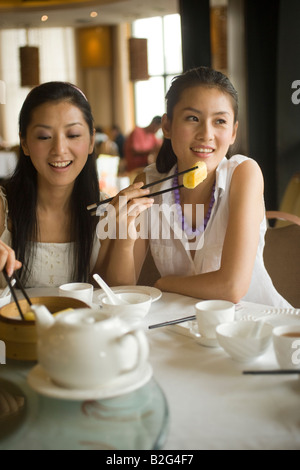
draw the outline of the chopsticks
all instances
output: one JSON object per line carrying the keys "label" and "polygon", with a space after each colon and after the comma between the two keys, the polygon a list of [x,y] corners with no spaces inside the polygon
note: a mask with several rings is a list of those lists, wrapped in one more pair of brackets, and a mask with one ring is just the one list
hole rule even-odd
{"label": "chopsticks", "polygon": [[152,329],[167,326],[182,323],[187,321],[191,321],[196,320],[196,316],[195,315],[191,315],[193,316],[184,317],[177,319],[160,323],[148,326],[148,329]]}
{"label": "chopsticks", "polygon": [[253,370],[243,371],[243,374],[246,375],[277,375],[296,374],[300,374],[300,369],[275,369],[273,370]]}
{"label": "chopsticks", "polygon": [[22,311],[20,306],[15,292],[14,285],[11,280],[12,279],[14,278],[18,287],[20,288],[26,300],[31,307],[32,303],[25,290],[16,272],[10,277],[9,277],[4,268],[3,273],[3,274],[10,289],[12,295],[22,319],[23,320],[25,320],[25,318]]}
{"label": "chopsticks", "polygon": [[[188,169],[178,173],[176,173],[173,175],[168,176],[160,180],[155,181],[147,184],[141,187],[143,188],[140,189],[146,189],[153,186],[171,179],[189,172],[196,170],[199,166],[195,166],[195,167]],[[152,197],[183,187],[183,185],[179,185],[175,187],[170,187],[170,188],[153,193],[146,196],[144,197]],[[96,208],[100,205],[105,204],[111,202],[114,198],[115,196],[101,201],[97,204],[95,203],[88,206],[87,205],[87,210],[91,210]],[[96,215],[95,211],[90,215]]]}

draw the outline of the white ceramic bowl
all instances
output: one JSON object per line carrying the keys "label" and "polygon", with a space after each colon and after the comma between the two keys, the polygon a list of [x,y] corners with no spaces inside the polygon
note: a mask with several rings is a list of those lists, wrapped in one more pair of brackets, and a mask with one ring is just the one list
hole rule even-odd
{"label": "white ceramic bowl", "polygon": [[114,315],[117,315],[125,319],[132,320],[138,320],[144,318],[150,310],[152,299],[150,295],[135,292],[131,293],[129,292],[123,293],[116,293],[117,297],[126,301],[129,305],[116,305],[111,303],[110,299],[106,296],[101,298],[102,305],[105,311],[109,312]]}
{"label": "white ceramic bowl", "polygon": [[248,362],[258,357],[264,353],[270,344],[272,339],[272,325],[266,323],[250,320],[248,321],[236,321],[219,325],[216,329],[217,338],[220,345],[235,361],[242,362]]}

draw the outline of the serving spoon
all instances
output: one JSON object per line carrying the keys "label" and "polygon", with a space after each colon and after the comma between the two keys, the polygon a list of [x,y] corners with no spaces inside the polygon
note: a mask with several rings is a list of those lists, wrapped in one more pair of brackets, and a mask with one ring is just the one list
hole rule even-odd
{"label": "serving spoon", "polygon": [[104,291],[110,300],[114,305],[123,305],[127,304],[128,306],[128,302],[123,299],[119,298],[105,282],[98,274],[94,274],[93,277],[95,280]]}

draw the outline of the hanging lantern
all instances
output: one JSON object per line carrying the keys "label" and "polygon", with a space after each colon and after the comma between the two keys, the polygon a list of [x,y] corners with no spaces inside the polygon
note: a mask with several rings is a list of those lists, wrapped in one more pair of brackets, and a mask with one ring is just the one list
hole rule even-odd
{"label": "hanging lantern", "polygon": [[30,46],[24,46],[19,49],[20,53],[20,60],[21,82],[21,87],[32,87],[36,86],[40,84],[39,56],[39,51],[38,47]]}
{"label": "hanging lantern", "polygon": [[130,67],[130,80],[132,81],[149,80],[148,67],[148,60],[147,39],[141,38],[129,38],[129,45]]}

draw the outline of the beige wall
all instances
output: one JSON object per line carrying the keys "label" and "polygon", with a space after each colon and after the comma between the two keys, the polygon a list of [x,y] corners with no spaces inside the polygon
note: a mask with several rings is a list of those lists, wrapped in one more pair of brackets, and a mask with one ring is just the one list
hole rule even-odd
{"label": "beige wall", "polygon": [[112,72],[111,68],[103,68],[85,69],[82,73],[81,87],[85,93],[92,107],[95,124],[106,128],[111,126],[113,120],[112,105]]}
{"label": "beige wall", "polygon": [[[130,29],[128,25],[123,24],[113,27],[109,27],[111,42],[108,46],[107,52],[109,56],[105,55],[101,65],[101,60],[97,63],[92,59],[90,66],[86,58],[81,56],[85,54],[85,48],[82,42],[81,31],[77,31],[78,81],[78,85],[83,89],[92,107],[95,123],[107,130],[114,124],[118,124],[125,134],[131,130],[134,125],[134,111],[133,88],[132,84],[129,79],[129,69],[128,38],[130,34]],[[92,28],[88,37],[92,38]],[[95,28],[95,37],[97,40],[97,32]]]}

